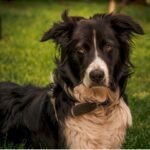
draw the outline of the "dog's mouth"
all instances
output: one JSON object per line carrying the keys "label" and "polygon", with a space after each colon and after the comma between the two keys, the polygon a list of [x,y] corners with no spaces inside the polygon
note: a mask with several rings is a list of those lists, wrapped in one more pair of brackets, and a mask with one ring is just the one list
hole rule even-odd
{"label": "dog's mouth", "polygon": [[102,102],[106,100],[108,93],[109,89],[105,86],[99,85],[94,85],[90,87],[86,87],[85,85],[81,83],[80,85],[79,83],[79,85],[75,87],[73,92],[76,99],[81,102],[91,101],[94,102]]}
{"label": "dog's mouth", "polygon": [[118,99],[119,97],[119,89],[117,89],[114,91],[111,90],[108,86],[104,85],[94,85],[91,87],[87,87],[82,83],[80,83],[80,84],[76,86],[73,90],[73,94],[76,99],[80,102],[92,102],[99,103],[104,102],[109,99],[110,101],[114,101]]}
{"label": "dog's mouth", "polygon": [[98,82],[92,82],[90,86],[89,87],[89,88],[98,87],[96,88],[102,87],[106,87],[108,86],[104,83],[106,83],[105,79],[102,80]]}
{"label": "dog's mouth", "polygon": [[89,88],[99,88],[104,87],[108,88],[108,84],[107,86],[105,79],[102,80],[98,82],[90,82],[90,84],[87,84],[82,81],[81,83],[86,87]]}

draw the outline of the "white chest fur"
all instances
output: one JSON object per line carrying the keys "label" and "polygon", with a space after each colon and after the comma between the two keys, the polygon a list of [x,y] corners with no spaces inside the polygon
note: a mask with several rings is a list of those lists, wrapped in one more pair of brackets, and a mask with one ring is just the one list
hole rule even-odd
{"label": "white chest fur", "polygon": [[105,108],[100,108],[91,113],[87,114],[77,117],[68,117],[65,121],[65,128],[64,132],[67,140],[67,144],[69,148],[76,149],[74,148],[83,149],[87,149],[85,148],[92,149],[99,149],[106,148],[104,149],[117,148],[121,148],[126,132],[127,127],[131,125],[132,123],[132,119],[130,111],[128,107],[121,98],[120,103],[114,107],[112,111],[110,112],[106,111]]}

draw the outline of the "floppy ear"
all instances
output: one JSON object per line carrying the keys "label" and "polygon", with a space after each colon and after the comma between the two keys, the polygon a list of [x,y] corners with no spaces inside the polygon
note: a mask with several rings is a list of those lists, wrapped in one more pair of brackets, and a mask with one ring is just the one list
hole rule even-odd
{"label": "floppy ear", "polygon": [[68,16],[68,12],[66,11],[64,11],[62,15],[62,21],[60,22],[55,23],[43,36],[41,40],[41,42],[42,42],[46,41],[50,39],[54,40],[57,44],[61,44],[67,42],[68,42],[71,37],[72,34],[77,22],[78,21],[84,18],[80,17],[72,17]]}
{"label": "floppy ear", "polygon": [[116,36],[119,41],[120,45],[120,64],[119,62],[116,66],[116,70],[115,77],[117,77],[117,79],[116,79],[119,85],[121,94],[123,94],[125,90],[128,78],[131,75],[133,66],[131,62],[130,61],[130,42],[131,38],[134,33],[139,34],[144,34],[144,32],[141,26],[133,20],[132,19],[131,17],[125,15],[119,14],[111,14],[109,20],[113,29],[114,29]]}
{"label": "floppy ear", "polygon": [[112,14],[111,24],[115,31],[120,34],[123,35],[128,36],[130,39],[130,35],[132,35],[132,33],[140,34],[144,34],[144,32],[142,28],[139,24],[132,20],[132,18],[128,16],[120,14]]}

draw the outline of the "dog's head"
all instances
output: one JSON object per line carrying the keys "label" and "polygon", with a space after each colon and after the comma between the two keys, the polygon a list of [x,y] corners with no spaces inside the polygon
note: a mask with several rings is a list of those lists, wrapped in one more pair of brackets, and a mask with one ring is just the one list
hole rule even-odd
{"label": "dog's head", "polygon": [[84,85],[88,87],[97,86],[105,86],[110,88],[114,90],[118,86],[122,92],[126,84],[127,79],[130,73],[130,69],[132,65],[129,59],[131,38],[134,33],[139,34],[143,34],[142,28],[128,16],[120,14],[107,14],[109,15],[101,14],[97,14],[92,17],[88,19],[82,17],[76,16],[68,16],[67,12],[65,11],[62,16],[62,21],[54,24],[52,28],[43,35],[41,41],[46,41],[50,39],[54,40],[59,46],[60,50],[60,59],[58,64],[58,68],[56,72],[72,87],[78,84],[83,82]]}

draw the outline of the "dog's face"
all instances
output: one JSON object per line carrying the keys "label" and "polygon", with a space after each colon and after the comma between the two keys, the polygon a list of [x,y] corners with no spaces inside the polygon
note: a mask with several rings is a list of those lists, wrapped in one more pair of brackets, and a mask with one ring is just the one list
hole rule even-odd
{"label": "dog's face", "polygon": [[62,17],[63,21],[59,23],[54,24],[54,26],[43,36],[42,41],[45,41],[49,39],[53,39],[60,47],[61,56],[60,61],[62,72],[64,72],[62,76],[67,80],[69,79],[73,84],[74,86],[82,82],[85,86],[89,87],[96,86],[106,86],[114,90],[117,87],[123,88],[129,74],[129,69],[131,65],[129,58],[130,48],[130,42],[132,33],[143,34],[142,28],[128,16],[116,14],[105,15],[97,14],[92,17],[88,19],[81,17],[69,17],[65,11]]}
{"label": "dog's face", "polygon": [[74,44],[75,51],[73,55],[75,60],[80,63],[78,63],[78,66],[82,69],[79,69],[80,74],[80,78],[84,84],[88,87],[95,86],[110,86],[110,84],[113,74],[115,66],[118,62],[119,58],[119,44],[115,36],[115,34],[108,23],[104,21],[101,21],[99,17],[98,20],[94,18],[90,18],[92,19],[84,20],[78,22],[77,26],[73,34],[72,40],[74,41],[75,45]]}

